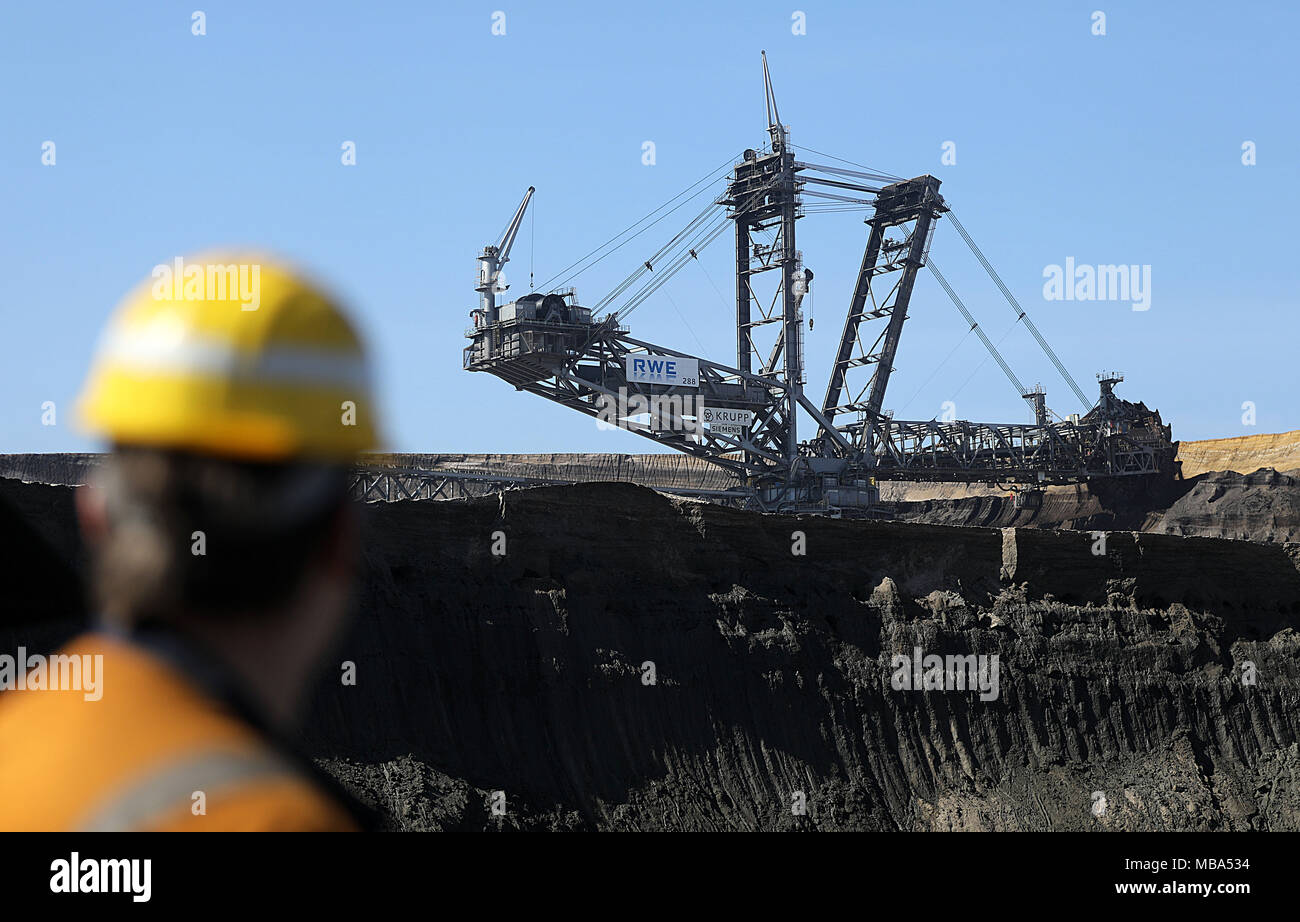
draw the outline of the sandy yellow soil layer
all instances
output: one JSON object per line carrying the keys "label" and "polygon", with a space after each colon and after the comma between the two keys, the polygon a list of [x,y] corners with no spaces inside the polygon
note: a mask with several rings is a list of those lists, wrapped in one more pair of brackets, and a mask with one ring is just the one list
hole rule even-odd
{"label": "sandy yellow soil layer", "polygon": [[1288,471],[1300,468],[1300,429],[1287,432],[1254,435],[1231,438],[1180,442],[1178,458],[1182,463],[1183,477],[1191,477],[1209,471],[1233,471],[1244,474],[1250,474],[1262,468],[1272,468],[1278,471]]}

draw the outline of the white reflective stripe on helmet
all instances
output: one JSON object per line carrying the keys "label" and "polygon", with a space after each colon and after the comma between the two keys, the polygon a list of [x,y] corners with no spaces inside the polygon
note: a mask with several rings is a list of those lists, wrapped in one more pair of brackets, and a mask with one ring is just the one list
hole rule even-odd
{"label": "white reflective stripe on helmet", "polygon": [[341,389],[368,390],[370,382],[367,365],[361,356],[337,350],[308,347],[275,347],[254,352],[243,352],[226,342],[198,336],[177,322],[153,322],[144,328],[112,331],[105,340],[101,354],[108,363],[126,372],[194,374],[266,382],[308,384]]}

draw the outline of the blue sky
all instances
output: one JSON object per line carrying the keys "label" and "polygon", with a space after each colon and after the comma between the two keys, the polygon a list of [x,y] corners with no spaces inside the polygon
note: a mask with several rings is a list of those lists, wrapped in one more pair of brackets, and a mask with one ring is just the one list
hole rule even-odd
{"label": "blue sky", "polygon": [[[0,14],[0,249],[5,257],[0,292],[0,451],[76,451],[98,447],[74,429],[72,408],[102,323],[121,294],[173,256],[233,243],[273,249],[316,271],[351,302],[376,355],[387,448],[409,451],[646,451],[654,445],[460,367],[478,250],[497,236],[530,183],[538,191],[507,271],[514,296],[526,291],[530,264],[539,283],[745,148],[766,140],[759,49],[767,49],[782,115],[796,143],[906,177],[933,172],[950,204],[1090,395],[1102,368],[1127,374],[1119,393],[1160,408],[1180,439],[1299,429],[1296,295],[1300,274],[1290,219],[1297,203],[1297,9],[1289,3],[923,2],[889,5],[799,0],[795,3],[265,3],[194,0],[190,3],[8,3]],[[951,400],[960,418],[1023,421],[1028,413],[931,277],[921,277],[886,402],[902,418],[933,418]],[[726,362],[735,358],[728,236],[631,317],[633,335]],[[798,242],[815,274],[808,391],[820,399],[867,232],[859,214],[832,214],[802,219]],[[931,254],[1025,382],[1043,382],[1055,410],[1075,412],[1065,387],[988,280],[943,221]],[[1043,268],[1065,263],[1151,265],[1151,309],[1136,312],[1125,302],[1044,301]],[[695,213],[687,208],[576,280],[584,303],[603,296]],[[191,10],[205,11],[207,35],[191,35]],[[342,142],[356,142],[357,166],[340,165]],[[43,401],[57,404],[57,426],[41,425]],[[1257,165],[1242,165],[1242,142],[1256,142]],[[1106,36],[1093,36],[1091,13],[1106,12]],[[56,142],[56,166],[41,165],[44,141]],[[806,14],[806,35],[792,35],[792,11]],[[1256,404],[1256,426],[1242,424],[1242,402]],[[493,11],[505,12],[506,35],[492,35]],[[940,163],[943,142],[956,144],[956,164]],[[642,165],[645,140],[656,143],[656,165]]]}

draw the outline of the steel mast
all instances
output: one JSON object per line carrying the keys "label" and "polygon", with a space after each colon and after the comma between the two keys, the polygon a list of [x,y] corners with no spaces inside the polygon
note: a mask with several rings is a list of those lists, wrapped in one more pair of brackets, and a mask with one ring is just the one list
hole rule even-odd
{"label": "steel mast", "polygon": [[[772,434],[780,444],[787,468],[793,472],[799,454],[797,410],[801,402],[804,379],[802,364],[802,318],[795,289],[795,275],[800,268],[795,226],[798,215],[799,168],[790,145],[788,129],[781,123],[766,57],[762,52],[763,72],[770,151],[763,153],[746,149],[741,163],[737,164],[722,203],[728,205],[735,228],[736,262],[736,311],[737,369],[766,377],[776,377],[778,367],[784,387],[783,399],[754,421],[754,428]],[[773,270],[780,270],[779,288],[767,298],[759,291],[758,276]],[[775,338],[761,336],[761,327],[779,323]],[[771,244],[754,238],[772,231]]]}

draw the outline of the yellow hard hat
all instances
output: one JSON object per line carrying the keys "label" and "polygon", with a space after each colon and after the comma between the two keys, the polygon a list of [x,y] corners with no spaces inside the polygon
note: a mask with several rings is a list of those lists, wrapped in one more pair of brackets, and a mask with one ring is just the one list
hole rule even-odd
{"label": "yellow hard hat", "polygon": [[377,429],[368,364],[359,337],[340,308],[325,294],[277,261],[252,254],[215,253],[183,258],[155,267],[151,277],[124,299],[108,325],[80,400],[80,417],[87,429],[120,444],[173,448],[254,461],[316,460],[346,462],[375,445]]}

